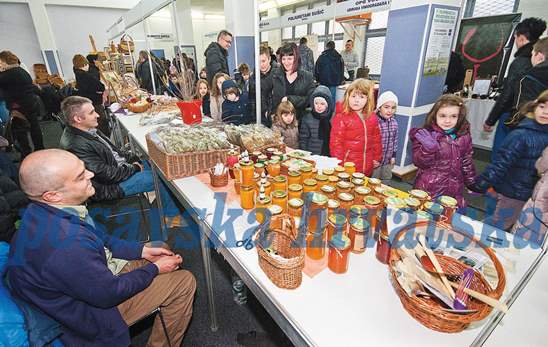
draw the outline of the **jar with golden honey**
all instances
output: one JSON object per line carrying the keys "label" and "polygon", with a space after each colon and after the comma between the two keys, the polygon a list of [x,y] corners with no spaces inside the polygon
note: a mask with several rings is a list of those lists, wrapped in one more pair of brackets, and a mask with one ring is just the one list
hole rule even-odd
{"label": "jar with golden honey", "polygon": [[338,175],[340,173],[346,172],[344,167],[339,165],[335,167],[334,172],[335,170],[335,175]]}
{"label": "jar with golden honey", "polygon": [[306,179],[311,179],[313,176],[313,169],[311,165],[307,166],[304,166],[300,168],[301,174],[301,182],[302,180],[303,184]]}
{"label": "jar with golden honey", "polygon": [[339,182],[339,178],[336,176],[328,176],[328,184],[334,186]]}
{"label": "jar with golden honey", "polygon": [[297,198],[300,199],[302,198],[303,188],[303,186],[299,184],[292,184],[288,186],[288,198],[291,199]]}
{"label": "jar with golden honey", "polygon": [[336,198],[336,188],[330,185],[325,184],[327,185],[322,186],[320,190],[322,194],[325,194],[329,199],[333,199]]}
{"label": "jar with golden honey", "polygon": [[250,186],[242,185],[240,187],[240,193],[241,207],[246,210],[253,209],[254,207],[254,197],[255,191],[254,186]]}
{"label": "jar with golden honey", "polygon": [[352,206],[354,201],[354,197],[353,195],[349,193],[344,192],[339,194],[338,195],[338,199],[340,204],[340,208],[344,210],[347,215],[349,211],[351,206]]}
{"label": "jar with golden honey", "polygon": [[303,182],[303,192],[305,193],[316,192],[318,187],[317,186],[317,181],[314,179],[305,179]]}
{"label": "jar with golden honey", "polygon": [[258,162],[254,164],[254,168],[255,172],[256,173],[260,175],[264,172],[265,172],[265,165],[262,163]]}
{"label": "jar with golden honey", "polygon": [[326,239],[327,239],[325,230],[327,217],[327,197],[320,193],[308,193],[307,198],[311,198],[310,209],[307,218],[307,245],[306,254],[312,259],[317,260],[322,259],[325,254]]}
{"label": "jar with golden honey", "polygon": [[288,172],[288,185],[297,184],[301,184],[301,171],[291,170]]}
{"label": "jar with golden honey", "polygon": [[357,203],[363,203],[364,198],[371,193],[371,190],[369,188],[362,186],[356,186],[354,190],[355,199]]}
{"label": "jar with golden honey", "polygon": [[331,271],[337,274],[342,274],[348,272],[349,260],[349,254],[351,250],[351,241],[347,235],[343,235],[340,237],[335,237],[330,239],[329,243],[328,262],[328,266]]}
{"label": "jar with golden honey", "polygon": [[301,218],[303,210],[304,202],[302,199],[297,198],[293,198],[288,201],[288,205],[289,215],[293,217]]}
{"label": "jar with golden honey", "polygon": [[314,179],[316,179],[317,183],[317,189],[320,190],[321,190],[322,187],[328,183],[328,176],[321,174],[317,174]]}
{"label": "jar with golden honey", "polygon": [[267,180],[263,180],[265,181],[263,183],[260,179],[257,183],[256,181],[256,192],[260,192],[259,191],[261,184],[263,185],[265,190],[265,194],[268,196],[270,196],[272,191],[272,187],[271,183]]}
{"label": "jar with golden honey", "polygon": [[359,218],[366,220],[367,220],[368,216],[368,209],[364,206],[366,205],[353,205],[350,207],[349,216],[349,222],[351,223],[355,220]]}
{"label": "jar with golden honey", "polygon": [[352,179],[359,179],[364,180],[364,184],[365,182],[365,174],[364,174],[360,172],[354,172],[351,176]]}
{"label": "jar with golden honey", "polygon": [[352,175],[355,171],[356,173],[356,168],[355,163],[351,162],[345,162],[344,165],[345,172],[350,175]]}
{"label": "jar with golden honey", "polygon": [[[281,215],[283,212],[282,208],[280,206],[276,205],[270,205],[268,208],[269,214],[270,212],[270,217],[271,219],[274,217]],[[272,228],[277,227],[281,227],[281,223],[279,226],[276,226],[272,225]]]}
{"label": "jar with golden honey", "polygon": [[427,192],[422,190],[414,189],[409,191],[409,195],[419,200],[421,208],[423,208],[424,204],[428,201],[430,200],[430,198]]}
{"label": "jar with golden honey", "polygon": [[424,205],[424,211],[431,215],[432,220],[436,221],[440,221],[443,214],[443,206],[439,204],[431,202],[432,201],[426,201]]}
{"label": "jar with golden honey", "polygon": [[240,189],[241,185],[240,181],[236,180],[234,180],[234,187],[236,194],[240,195]]}
{"label": "jar with golden honey", "polygon": [[342,173],[338,173],[337,176],[339,179],[339,181],[343,181],[350,182],[350,177],[351,177],[348,173],[344,172]]}
{"label": "jar with golden honey", "polygon": [[394,197],[396,198],[398,197],[398,193],[394,190],[388,188],[383,190],[383,195],[385,199],[390,197]]}
{"label": "jar with golden honey", "polygon": [[382,201],[385,199],[384,192],[385,190],[386,189],[381,186],[377,186],[379,187],[375,187],[372,191],[372,194],[378,198]]}
{"label": "jar with golden honey", "polygon": [[448,223],[451,223],[453,215],[458,207],[458,203],[456,199],[452,197],[448,196],[440,196],[438,199],[438,203],[443,206],[444,210],[443,214],[445,218]]}
{"label": "jar with golden honey", "polygon": [[367,186],[373,191],[376,190],[374,189],[381,186],[381,180],[376,178],[368,178],[367,182]]}
{"label": "jar with golden honey", "polygon": [[270,159],[270,160],[277,161],[281,163],[282,159],[281,157],[276,155],[272,155]]}
{"label": "jar with golden honey", "polygon": [[287,194],[285,190],[273,190],[272,193],[272,204],[280,206],[282,209],[282,213],[283,213],[288,210],[287,209],[287,200],[288,202]]}
{"label": "jar with golden honey", "polygon": [[269,196],[265,195],[262,199],[258,196],[255,202],[255,211],[256,219],[259,224],[263,223],[265,219],[265,215],[268,208],[271,204],[271,199]]}
{"label": "jar with golden honey", "polygon": [[346,193],[351,193],[351,183],[346,181],[338,181],[336,187],[337,185],[337,194]]}
{"label": "jar with golden honey", "polygon": [[271,177],[275,177],[280,175],[281,167],[280,162],[276,160],[270,160],[267,165],[266,169],[268,173]]}
{"label": "jar with golden honey", "polygon": [[352,178],[354,179],[351,179],[351,183],[356,187],[363,187],[365,183],[365,180],[356,178]]}
{"label": "jar with golden honey", "polygon": [[347,232],[347,219],[345,215],[335,213],[333,214],[329,214],[327,225],[327,237],[329,241],[334,235],[339,234],[346,234]]}
{"label": "jar with golden honey", "polygon": [[351,247],[352,253],[361,253],[365,252],[366,247],[367,237],[370,232],[370,225],[365,218],[356,218],[355,220],[351,221],[349,229],[349,233],[348,235],[351,242]]}
{"label": "jar with golden honey", "polygon": [[245,161],[241,160],[239,163],[240,167],[241,180],[241,184],[244,186],[249,186],[253,188],[254,186],[254,166],[253,162],[249,160]]}
{"label": "jar with golden honey", "polygon": [[385,206],[382,217],[381,229],[380,234],[382,235],[389,236],[388,226],[387,219],[389,213],[396,213],[397,210],[401,210],[406,208],[406,205],[403,199],[395,197],[387,197],[384,201],[384,206]]}
{"label": "jar with golden honey", "polygon": [[407,210],[410,212],[415,212],[419,210],[420,206],[420,201],[417,199],[413,197],[408,197],[404,199],[404,201],[406,204],[408,208]]}
{"label": "jar with golden honey", "polygon": [[263,163],[265,166],[268,160],[268,157],[266,155],[262,154],[258,156],[257,160],[259,163]]}
{"label": "jar with golden honey", "polygon": [[390,257],[391,246],[390,241],[388,236],[381,233],[377,241],[376,250],[376,256],[377,260],[383,264],[388,264]]}
{"label": "jar with golden honey", "polygon": [[368,221],[373,232],[375,232],[378,228],[378,223],[380,211],[382,210],[381,200],[375,196],[369,195],[363,199],[363,204],[368,210]]}
{"label": "jar with golden honey", "polygon": [[285,176],[279,175],[280,176],[275,176],[273,179],[273,190],[278,190],[287,191],[287,179]]}
{"label": "jar with golden honey", "polygon": [[322,172],[323,175],[330,176],[334,174],[334,169],[330,168],[325,168],[327,169],[323,169]]}
{"label": "jar with golden honey", "polygon": [[340,211],[340,204],[338,200],[332,199],[328,199],[328,204],[327,202],[328,210],[328,215],[337,214],[337,212],[341,212],[338,214],[345,214],[344,211]]}

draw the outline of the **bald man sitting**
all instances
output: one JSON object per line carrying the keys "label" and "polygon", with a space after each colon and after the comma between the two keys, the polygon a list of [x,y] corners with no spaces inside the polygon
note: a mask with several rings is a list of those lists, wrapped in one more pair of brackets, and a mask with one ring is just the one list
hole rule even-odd
{"label": "bald man sitting", "polygon": [[[23,216],[21,226],[12,240],[7,271],[7,278],[16,297],[34,305],[63,326],[63,334],[60,339],[65,346],[128,346],[130,342],[128,326],[160,307],[166,324],[171,346],[180,346],[185,331],[192,314],[192,305],[196,284],[193,275],[185,270],[178,270],[183,258],[164,248],[144,246],[140,243],[121,240],[108,235],[96,227],[83,204],[95,191],[90,181],[93,175],[76,156],[63,150],[51,149],[34,152],[26,157],[20,168],[20,185],[31,201]],[[150,346],[169,346],[157,315],[148,344]]]}

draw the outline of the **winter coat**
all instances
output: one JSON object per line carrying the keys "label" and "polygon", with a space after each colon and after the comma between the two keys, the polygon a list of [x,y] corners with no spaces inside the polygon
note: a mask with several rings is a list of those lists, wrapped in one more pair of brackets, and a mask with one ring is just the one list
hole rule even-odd
{"label": "winter coat", "polygon": [[202,99],[202,111],[203,115],[210,116],[211,116],[210,103],[210,93],[208,92]]}
{"label": "winter coat", "polygon": [[76,78],[77,95],[90,99],[94,105],[101,105],[103,101],[102,95],[105,89],[103,83],[98,79],[94,77],[92,73],[79,69],[74,69],[74,73]]}
{"label": "winter coat", "polygon": [[33,100],[40,90],[33,82],[32,78],[27,71],[20,67],[16,66],[8,69],[0,73],[0,93],[3,97],[9,110],[13,110],[13,103],[19,104],[24,103],[28,100]]}
{"label": "winter coat", "polygon": [[[322,155],[329,155],[329,140],[331,129],[331,116],[333,112],[335,104],[329,89],[325,86],[319,85],[311,95],[309,103],[312,110],[307,112],[301,121],[299,132],[299,148],[303,150],[312,152],[313,154]],[[328,108],[324,113],[320,114],[314,111],[314,98],[319,96],[323,97],[328,102]]]}
{"label": "winter coat", "polygon": [[456,92],[462,88],[462,84],[464,80],[465,76],[465,67],[459,54],[453,51],[452,50],[450,57],[445,83],[447,87],[447,92],[452,93]]}
{"label": "winter coat", "polygon": [[86,169],[96,174],[92,179],[92,184],[95,189],[95,193],[91,199],[96,201],[120,199],[124,197],[124,193],[119,184],[129,178],[134,174],[140,170],[129,163],[135,161],[129,152],[125,152],[118,148],[105,136],[99,130],[96,134],[109,143],[113,150],[126,159],[128,163],[119,166],[111,150],[100,139],[89,133],[70,126],[66,126],[60,140],[60,147],[74,154],[84,162]]}
{"label": "winter coat", "polygon": [[149,60],[147,59],[138,64],[135,72],[137,78],[139,82],[139,86],[144,89],[150,93],[155,95],[153,87],[155,86],[157,95],[162,95],[164,88],[161,78],[165,71],[157,64],[152,60],[153,68],[154,86],[153,85],[151,77]]}
{"label": "winter coat", "polygon": [[418,167],[418,171],[414,187],[426,191],[433,197],[437,197],[443,195],[447,195],[457,199],[459,207],[464,207],[466,204],[463,197],[463,190],[465,185],[470,186],[474,183],[475,171],[473,160],[472,138],[471,137],[468,123],[465,123],[455,139],[448,135],[437,125],[433,125],[428,131],[436,138],[440,148],[434,152],[428,151],[415,137],[417,132],[420,128],[411,129],[410,136],[412,142],[413,164]]}
{"label": "winter coat", "polygon": [[285,72],[282,67],[278,67],[272,71],[272,81],[273,85],[272,94],[272,103],[270,113],[275,114],[278,106],[281,102],[282,98],[287,96],[288,101],[292,103],[296,110],[296,115],[299,120],[302,118],[305,109],[308,105],[309,97],[315,88],[313,76],[310,72],[302,70],[298,70],[297,77],[293,83],[294,87],[294,94],[290,95],[287,95],[286,90],[286,79]]}
{"label": "winter coat", "polygon": [[517,112],[525,103],[536,99],[542,92],[548,89],[548,61],[544,61],[530,69],[519,82],[513,101],[513,111]]}
{"label": "winter coat", "polygon": [[222,96],[221,95],[215,96],[211,95],[209,99],[209,116],[215,121],[222,121],[222,105],[224,100]]}
{"label": "winter coat", "polygon": [[8,242],[9,243],[16,229],[15,227],[15,223],[19,218],[19,210],[25,208],[28,203],[28,199],[15,182],[0,170],[0,241]]}
{"label": "winter coat", "polygon": [[[272,105],[272,99],[273,81],[272,74],[273,70],[279,66],[277,63],[272,61],[270,70],[268,72],[264,73],[261,72],[260,80],[261,86],[261,120],[262,124],[270,128],[272,124],[271,118],[269,115],[271,111]],[[255,100],[256,93],[255,76],[253,72],[250,77],[249,90],[249,100],[248,102],[249,112],[252,117],[256,115],[256,98]]]}
{"label": "winter coat", "polygon": [[301,65],[300,64],[300,68],[311,73],[315,72],[314,71],[314,58],[313,51],[305,44],[300,44],[298,47]]}
{"label": "winter coat", "polygon": [[228,64],[227,60],[228,52],[216,42],[211,42],[205,51],[204,54],[206,58],[206,69],[207,79],[210,86],[214,77],[217,73],[221,72],[230,75],[229,71]]}
{"label": "winter coat", "polygon": [[367,117],[364,122],[356,112],[345,113],[342,109],[342,104],[337,102],[337,112],[332,121],[332,127],[330,137],[330,150],[331,156],[339,159],[343,162],[354,162],[356,166],[356,170],[363,173],[367,176],[371,176],[373,169],[373,160],[380,162],[382,150],[381,141],[381,137],[377,118],[375,114],[365,115]]}
{"label": "winter coat", "polygon": [[507,197],[523,201],[527,201],[531,197],[534,187],[538,180],[537,172],[535,167],[535,163],[542,153],[545,148],[548,147],[548,124],[542,125],[531,119],[526,118],[505,139],[499,150],[496,158],[485,170],[478,178],[476,184],[481,190],[485,190],[492,185],[497,192]]}
{"label": "winter coat", "polygon": [[532,66],[530,60],[532,55],[532,51],[534,43],[530,42],[516,51],[514,58],[508,69],[508,73],[504,82],[502,91],[496,100],[496,102],[491,111],[485,123],[488,125],[492,126],[496,123],[503,113],[509,112],[511,109],[514,96],[517,91],[515,90],[518,82]]}
{"label": "winter coat", "polygon": [[238,91],[238,100],[232,101],[225,99],[222,104],[222,121],[226,123],[237,125],[247,124],[250,120],[248,109],[248,94],[246,93],[240,94],[239,90],[235,81],[233,80],[225,80],[222,85],[222,91],[223,97],[227,89],[232,88],[236,88]]}
{"label": "winter coat", "polygon": [[283,138],[283,142],[289,147],[293,149],[299,149],[299,129],[297,125],[293,126],[288,126],[284,124],[281,124],[281,120],[276,123],[272,125],[272,130],[280,133]]}
{"label": "winter coat", "polygon": [[537,161],[535,166],[539,175],[541,177],[535,186],[531,197],[524,206],[520,216],[514,227],[513,232],[528,236],[530,240],[540,245],[544,236],[548,233],[548,146],[543,152],[542,156]]}
{"label": "winter coat", "polygon": [[398,124],[396,118],[393,116],[387,119],[381,116],[379,112],[376,112],[377,117],[381,134],[382,146],[382,155],[381,166],[389,164],[392,158],[396,158],[396,154],[398,149]]}
{"label": "winter coat", "polygon": [[322,85],[329,86],[327,87],[337,86],[343,83],[344,79],[344,62],[340,54],[334,49],[330,49],[323,51],[316,62],[314,75],[317,81]]}

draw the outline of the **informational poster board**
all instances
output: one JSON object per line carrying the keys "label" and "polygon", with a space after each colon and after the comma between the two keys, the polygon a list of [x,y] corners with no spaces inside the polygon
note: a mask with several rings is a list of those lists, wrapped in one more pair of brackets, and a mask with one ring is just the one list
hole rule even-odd
{"label": "informational poster board", "polygon": [[[512,34],[516,24],[520,21],[521,14],[512,14],[504,15],[462,19],[457,42],[456,51],[460,56],[466,69],[473,69],[473,81],[477,78],[489,79],[494,75],[503,76],[512,49],[513,41],[513,36]],[[498,83],[502,82],[502,78],[498,78]]]}
{"label": "informational poster board", "polygon": [[429,35],[423,71],[423,76],[437,76],[446,74],[449,61],[456,23],[458,19],[458,10],[439,8],[435,8]]}

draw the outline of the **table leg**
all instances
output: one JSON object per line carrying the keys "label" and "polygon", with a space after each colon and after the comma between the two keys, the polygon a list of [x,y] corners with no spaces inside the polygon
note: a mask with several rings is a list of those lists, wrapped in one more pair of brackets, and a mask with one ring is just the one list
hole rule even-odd
{"label": "table leg", "polygon": [[157,171],[155,164],[149,160],[153,177],[155,193],[156,197],[156,201],[158,208],[161,238],[163,242],[167,240],[167,230],[165,222],[165,216],[164,212],[161,198],[160,183]]}
{"label": "table leg", "polygon": [[211,265],[211,256],[208,238],[203,221],[200,221],[199,226],[200,230],[201,246],[202,258],[203,262],[205,279],[206,283],[210,317],[210,329],[214,332],[218,330],[217,316],[216,315],[214,294],[212,274]]}

